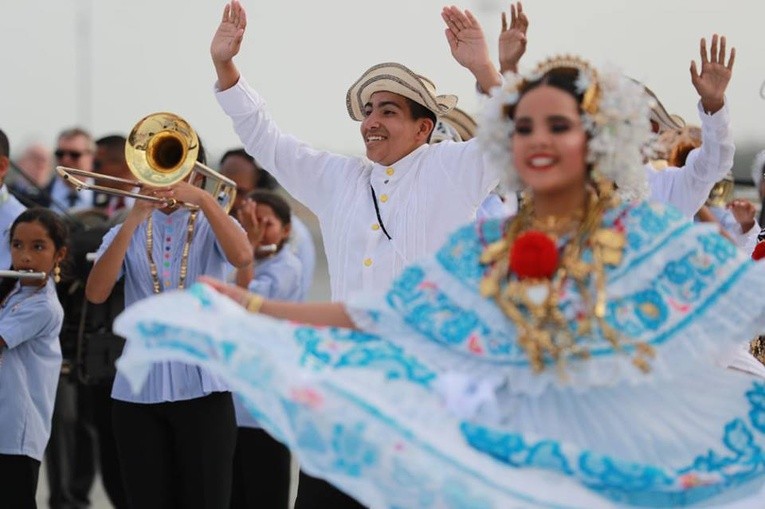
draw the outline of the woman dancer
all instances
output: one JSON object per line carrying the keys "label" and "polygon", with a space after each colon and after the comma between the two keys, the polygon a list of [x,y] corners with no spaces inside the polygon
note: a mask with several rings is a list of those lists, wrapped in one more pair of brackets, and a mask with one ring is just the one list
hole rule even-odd
{"label": "woman dancer", "polygon": [[756,291],[765,280],[765,266],[755,264],[711,228],[687,222],[677,210],[640,201],[647,191],[642,161],[649,132],[648,101],[641,88],[616,71],[597,72],[581,60],[569,57],[544,61],[529,76],[512,76],[491,98],[478,135],[492,159],[507,168],[508,185],[524,184],[528,194],[516,217],[468,225],[455,233],[433,258],[407,267],[383,296],[360,296],[346,303],[302,304],[272,301],[210,279],[204,280],[234,301],[222,298],[205,285],[130,309],[117,326],[135,345],[122,367],[140,387],[140,367],[155,356],[199,363],[223,375],[251,404],[260,423],[296,451],[305,470],[330,480],[363,502],[376,507],[613,507],[614,503],[658,507],[683,506],[710,499],[717,503],[743,497],[760,489],[765,471],[765,385],[746,375],[717,366],[721,354],[765,327],[765,301]]}

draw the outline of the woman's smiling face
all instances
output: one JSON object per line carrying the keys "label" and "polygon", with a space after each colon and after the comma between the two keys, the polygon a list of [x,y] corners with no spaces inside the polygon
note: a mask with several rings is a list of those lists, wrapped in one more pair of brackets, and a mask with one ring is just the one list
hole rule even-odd
{"label": "woman's smiling face", "polygon": [[512,137],[512,147],[514,164],[522,181],[535,193],[557,193],[573,186],[583,186],[587,179],[587,133],[583,125],[576,99],[570,94],[558,88],[547,85],[541,85],[523,94],[515,109],[514,123],[515,127]]}

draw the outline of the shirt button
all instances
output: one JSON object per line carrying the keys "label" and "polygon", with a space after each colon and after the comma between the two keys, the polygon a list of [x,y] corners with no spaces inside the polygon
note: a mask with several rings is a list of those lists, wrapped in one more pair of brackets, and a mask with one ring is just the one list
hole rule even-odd
{"label": "shirt button", "polygon": [[386,171],[386,173],[389,177],[390,176],[394,175],[395,172],[394,168],[388,168]]}
{"label": "shirt button", "polygon": [[371,226],[372,230],[375,231],[379,230],[380,228],[379,224],[376,223]]}
{"label": "shirt button", "polygon": [[380,196],[380,201],[383,203],[387,202],[389,197],[388,196],[387,194],[384,194]]}
{"label": "shirt button", "polygon": [[363,263],[367,267],[371,266],[373,261],[372,260],[371,258],[366,258]]}

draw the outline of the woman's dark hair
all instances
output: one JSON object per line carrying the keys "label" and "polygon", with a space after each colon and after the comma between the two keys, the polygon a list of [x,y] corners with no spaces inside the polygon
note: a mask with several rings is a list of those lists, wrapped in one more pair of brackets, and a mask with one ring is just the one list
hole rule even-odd
{"label": "woman's dark hair", "polygon": [[[43,227],[53,242],[56,250],[60,249],[67,246],[69,237],[69,233],[66,223],[56,214],[48,209],[40,207],[34,207],[26,210],[19,215],[12,224],[9,231],[9,240],[11,243],[16,229],[19,224],[26,223],[39,222]],[[16,278],[5,278],[0,280],[0,303],[4,300],[16,284]]]}
{"label": "woman's dark hair", "polygon": [[579,77],[579,69],[572,67],[557,67],[548,71],[537,80],[526,82],[522,85],[519,94],[519,101],[512,105],[507,106],[505,112],[510,118],[514,118],[515,114],[515,108],[522,97],[527,93],[541,86],[550,86],[561,90],[573,96],[581,112],[581,106],[584,96],[584,91],[578,91],[576,83]]}
{"label": "woman's dark hair", "polygon": [[249,197],[257,203],[267,205],[271,208],[277,217],[285,226],[291,224],[291,210],[289,205],[286,200],[279,195],[273,192],[265,190],[255,190],[249,194]]}
{"label": "woman's dark hair", "polygon": [[246,160],[252,165],[257,189],[275,190],[278,188],[278,184],[274,177],[266,170],[259,165],[252,156],[247,153],[243,148],[234,148],[224,153],[220,160],[219,166],[222,166],[225,160],[233,156],[239,157]]}

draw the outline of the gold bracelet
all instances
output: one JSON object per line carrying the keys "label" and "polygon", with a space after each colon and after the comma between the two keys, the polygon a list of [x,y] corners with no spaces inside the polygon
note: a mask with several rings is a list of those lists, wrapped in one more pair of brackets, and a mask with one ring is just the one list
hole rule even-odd
{"label": "gold bracelet", "polygon": [[254,293],[249,293],[247,299],[245,308],[248,312],[253,313],[259,313],[260,310],[265,300],[261,295]]}

